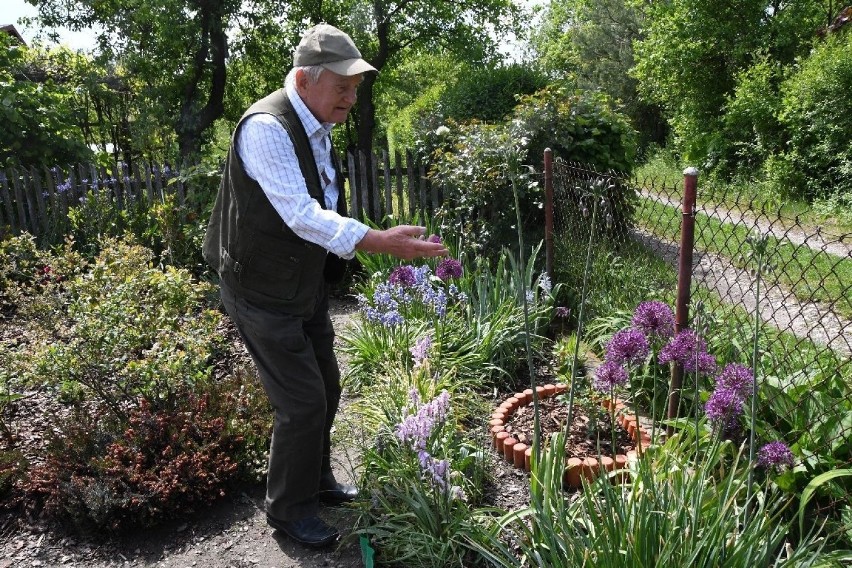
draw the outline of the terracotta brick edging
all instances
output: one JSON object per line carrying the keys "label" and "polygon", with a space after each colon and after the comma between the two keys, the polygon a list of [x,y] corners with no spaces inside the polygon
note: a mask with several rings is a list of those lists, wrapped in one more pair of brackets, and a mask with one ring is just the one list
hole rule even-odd
{"label": "terracotta brick edging", "polygon": [[[615,411],[616,419],[636,443],[637,449],[613,456],[590,457],[582,458],[572,457],[567,459],[564,480],[566,485],[573,487],[581,487],[583,478],[591,480],[603,470],[607,473],[626,469],[630,461],[635,459],[651,445],[651,436],[640,424],[638,417],[635,413],[631,413],[623,402],[615,401]],[[488,425],[493,448],[506,461],[515,467],[529,472],[532,447],[516,439],[505,427],[512,414],[520,407],[532,404],[533,390],[527,389],[506,398],[492,413]],[[567,386],[561,383],[535,387],[540,400],[560,394],[567,390]],[[612,411],[610,400],[604,400],[603,407]]]}

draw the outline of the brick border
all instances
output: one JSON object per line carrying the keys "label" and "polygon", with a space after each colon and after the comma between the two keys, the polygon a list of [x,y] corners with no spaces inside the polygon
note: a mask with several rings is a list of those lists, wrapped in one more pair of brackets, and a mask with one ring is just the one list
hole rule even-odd
{"label": "brick border", "polygon": [[[638,415],[632,413],[623,402],[617,401],[615,405],[616,419],[636,443],[637,449],[613,456],[601,456],[600,460],[594,457],[579,458],[575,457],[567,458],[564,482],[570,487],[581,487],[583,478],[592,481],[602,470],[607,473],[626,469],[629,462],[638,458],[651,445],[651,436],[640,424]],[[512,437],[511,433],[505,430],[505,426],[512,414],[520,407],[532,404],[533,389],[527,389],[506,398],[492,413],[488,425],[493,449],[507,462],[529,473],[532,447]],[[535,387],[540,400],[560,394],[567,390],[567,385],[560,383]],[[605,400],[602,407],[611,410],[610,400]]]}

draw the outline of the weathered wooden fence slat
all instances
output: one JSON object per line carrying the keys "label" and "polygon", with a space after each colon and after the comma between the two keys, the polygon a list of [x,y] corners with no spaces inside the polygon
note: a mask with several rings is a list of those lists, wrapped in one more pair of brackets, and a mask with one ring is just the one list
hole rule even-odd
{"label": "weathered wooden fence slat", "polygon": [[[94,164],[78,164],[64,168],[10,168],[0,171],[0,237],[27,231],[37,237],[48,233],[54,237],[67,227],[69,210],[84,203],[88,194],[112,202],[113,207],[123,209],[135,204],[150,206],[172,194],[180,206],[193,197],[193,185],[184,181],[166,166],[159,166],[143,160],[131,164],[115,163],[108,167]],[[360,219],[366,217],[378,224],[389,218],[401,221],[414,218],[418,213],[434,213],[442,197],[441,188],[428,179],[425,164],[411,150],[389,152],[386,148],[369,154],[360,151],[346,153],[341,181],[348,183],[350,216]]]}

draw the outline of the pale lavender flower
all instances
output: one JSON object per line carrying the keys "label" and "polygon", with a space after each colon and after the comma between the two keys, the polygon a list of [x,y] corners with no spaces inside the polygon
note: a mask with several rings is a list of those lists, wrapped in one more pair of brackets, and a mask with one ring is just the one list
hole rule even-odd
{"label": "pale lavender flower", "polygon": [[467,294],[459,289],[455,284],[449,284],[447,292],[449,297],[459,304],[464,304],[467,302],[468,298]]}
{"label": "pale lavender flower", "polygon": [[625,328],[615,333],[606,346],[606,360],[611,361],[617,364],[633,364],[637,365],[643,363],[650,351],[650,347],[647,338],[640,330],[633,328]]}
{"label": "pale lavender flower", "polygon": [[766,444],[757,451],[757,464],[762,467],[768,470],[774,470],[779,473],[789,467],[793,467],[795,460],[793,453],[783,442],[775,441]]}
{"label": "pale lavender flower", "polygon": [[418,450],[418,457],[420,468],[427,480],[437,489],[441,491],[447,491],[449,487],[450,464],[448,460],[439,460],[432,457],[429,453],[424,450]]}
{"label": "pale lavender flower", "polygon": [[674,362],[682,364],[685,372],[698,372],[702,374],[712,374],[716,368],[715,358],[706,352],[706,343],[698,337],[693,330],[687,329],[678,333],[662,349],[659,356],[659,362],[663,364]]}
{"label": "pale lavender flower", "polygon": [[415,274],[416,286],[421,286],[425,284],[429,284],[429,278],[431,274],[431,269],[428,265],[424,264],[418,267],[415,267],[414,272]]}
{"label": "pale lavender flower", "polygon": [[433,339],[431,335],[426,335],[418,340],[410,349],[414,362],[414,367],[419,368],[422,364],[424,360],[428,358],[433,344]]}
{"label": "pale lavender flower", "polygon": [[533,304],[535,301],[535,296],[533,291],[528,289],[525,293],[525,297],[527,304]]}
{"label": "pale lavender flower", "polygon": [[732,363],[725,366],[715,380],[717,388],[723,387],[732,389],[744,398],[750,396],[754,391],[754,377],[750,368],[737,363]]}
{"label": "pale lavender flower", "polygon": [[419,405],[419,397],[415,399],[416,392],[411,396],[417,410],[414,414],[407,415],[396,428],[396,435],[401,442],[411,444],[412,449],[419,451],[426,449],[428,441],[435,427],[444,421],[449,408],[449,394],[445,389],[441,394],[431,401],[423,405]]}
{"label": "pale lavender flower", "polygon": [[639,304],[635,310],[632,319],[632,325],[643,332],[648,336],[653,338],[668,339],[674,334],[674,315],[670,307],[662,301],[647,301]]}
{"label": "pale lavender flower", "polygon": [[389,283],[398,285],[405,288],[415,285],[416,279],[414,269],[411,265],[404,265],[395,268],[391,273],[388,279]]}
{"label": "pale lavender flower", "polygon": [[438,278],[445,282],[452,279],[457,279],[461,277],[462,273],[462,265],[458,260],[451,258],[446,258],[441,260],[436,269],[435,273]]}
{"label": "pale lavender flower", "polygon": [[613,361],[606,361],[596,369],[593,385],[593,388],[604,393],[610,393],[613,388],[627,383],[628,379],[628,374],[626,369],[621,365]]}
{"label": "pale lavender flower", "polygon": [[545,293],[549,294],[552,290],[552,283],[549,276],[546,274],[542,274],[539,279],[539,286]]}

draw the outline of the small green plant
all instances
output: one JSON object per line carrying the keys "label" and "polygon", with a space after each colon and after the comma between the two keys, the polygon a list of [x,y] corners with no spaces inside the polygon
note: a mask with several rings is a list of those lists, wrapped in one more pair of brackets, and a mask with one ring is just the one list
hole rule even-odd
{"label": "small green plant", "polygon": [[[445,567],[470,565],[472,561],[470,550],[461,545],[463,535],[475,530],[471,521],[470,502],[478,497],[484,463],[483,453],[460,436],[450,404],[449,392],[443,391],[427,401],[422,400],[419,389],[412,388],[405,399],[398,394],[385,400],[386,422],[377,435],[375,447],[367,448],[364,454],[364,491],[369,499],[363,506],[358,524],[362,534],[370,538],[381,562],[395,565]],[[428,382],[420,384],[432,391]]]}

